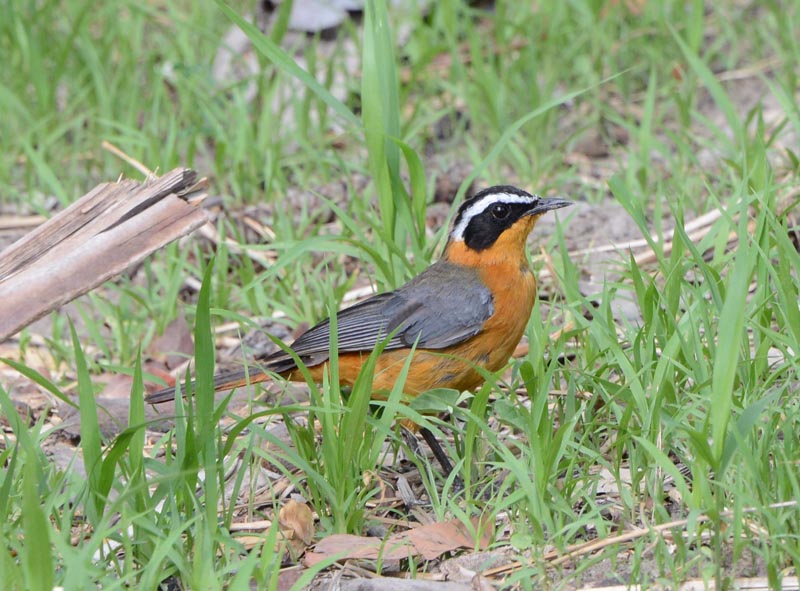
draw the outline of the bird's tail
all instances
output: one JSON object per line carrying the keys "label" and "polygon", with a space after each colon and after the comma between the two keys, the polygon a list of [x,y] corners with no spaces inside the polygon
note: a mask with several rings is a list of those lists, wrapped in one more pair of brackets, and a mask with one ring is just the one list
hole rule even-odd
{"label": "bird's tail", "polygon": [[[229,390],[251,384],[262,382],[269,379],[270,375],[256,368],[250,368],[249,372],[243,369],[225,372],[215,375],[213,379],[214,391],[220,391]],[[176,389],[175,387],[169,387],[145,396],[145,402],[152,404],[158,404],[174,400]],[[188,384],[188,387],[194,390],[197,381],[193,380]],[[184,384],[180,390],[185,393],[187,388],[187,384]]]}

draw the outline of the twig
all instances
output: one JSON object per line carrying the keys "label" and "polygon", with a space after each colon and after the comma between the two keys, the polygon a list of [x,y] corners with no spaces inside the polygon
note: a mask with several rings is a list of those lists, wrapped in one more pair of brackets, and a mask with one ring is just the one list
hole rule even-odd
{"label": "twig", "polygon": [[113,154],[140,172],[144,176],[150,180],[156,176],[155,172],[150,169],[138,160],[127,154],[118,147],[104,139],[101,143],[101,147]]}

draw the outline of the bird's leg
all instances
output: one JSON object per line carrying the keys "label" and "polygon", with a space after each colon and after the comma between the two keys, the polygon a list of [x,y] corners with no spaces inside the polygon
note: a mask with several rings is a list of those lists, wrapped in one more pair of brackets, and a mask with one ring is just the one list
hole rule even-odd
{"label": "bird's leg", "polygon": [[[453,472],[453,466],[450,460],[440,444],[432,432],[426,428],[420,428],[419,431],[433,453],[434,456],[442,468],[445,478],[446,478]],[[406,444],[413,455],[420,459],[425,459],[420,446],[419,441],[416,437],[414,431],[406,425],[401,422],[401,433]]]}
{"label": "bird's leg", "polygon": [[443,449],[441,445],[432,432],[428,429],[423,427],[420,430],[421,435],[428,445],[436,459],[442,468],[445,478],[446,478],[453,472],[453,466],[449,458]]}

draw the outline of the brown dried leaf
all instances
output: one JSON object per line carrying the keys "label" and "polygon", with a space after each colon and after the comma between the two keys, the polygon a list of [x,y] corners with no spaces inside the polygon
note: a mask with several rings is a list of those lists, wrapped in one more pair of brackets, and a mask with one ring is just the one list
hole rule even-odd
{"label": "brown dried leaf", "polygon": [[[97,396],[101,396],[108,400],[122,400],[126,402],[130,400],[131,391],[133,380],[132,376],[121,374],[109,374],[98,376],[97,382],[106,381],[103,391]],[[123,419],[126,417],[119,417],[118,418]]]}
{"label": "brown dried leaf", "polygon": [[279,516],[279,524],[287,537],[299,539],[307,545],[312,543],[315,531],[313,515],[307,504],[298,502],[294,500],[290,500],[280,509]]}
{"label": "brown dried leaf", "polygon": [[312,512],[306,504],[290,499],[279,511],[279,524],[283,540],[279,547],[284,543],[291,559],[295,560],[302,555],[313,540],[314,534],[314,524]]}
{"label": "brown dried leaf", "polygon": [[289,591],[295,588],[294,585],[305,572],[305,569],[295,567],[291,567],[280,571],[278,575],[277,591]]}
{"label": "brown dried leaf", "polygon": [[[463,523],[455,520],[444,522],[436,522],[393,535],[386,539],[380,539],[343,534],[338,534],[326,537],[316,545],[313,552],[307,552],[304,559],[306,566],[311,566],[334,555],[341,555],[338,560],[359,559],[370,559],[397,560],[419,555],[426,560],[432,560],[447,552],[462,548],[475,548],[475,539]],[[486,546],[491,542],[493,532],[491,527],[481,527],[482,535],[477,546]],[[481,525],[477,519],[472,522],[477,528]]]}
{"label": "brown dried leaf", "polygon": [[[231,531],[261,531],[265,534],[275,524],[279,529],[273,552],[281,556],[286,560],[295,560],[304,553],[308,545],[312,542],[314,534],[313,514],[307,505],[290,499],[280,510],[277,524],[267,521],[235,524],[231,527]],[[237,535],[236,539],[250,551],[265,542],[265,535],[253,534]]]}
{"label": "brown dried leaf", "polygon": [[162,335],[153,340],[148,349],[148,356],[163,362],[169,369],[173,369],[187,360],[194,352],[194,346],[191,329],[183,315],[179,316],[169,324]]}

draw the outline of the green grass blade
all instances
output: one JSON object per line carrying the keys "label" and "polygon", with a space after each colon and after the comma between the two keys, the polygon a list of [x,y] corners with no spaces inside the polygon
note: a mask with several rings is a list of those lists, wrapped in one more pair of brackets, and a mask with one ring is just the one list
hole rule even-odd
{"label": "green grass blade", "polygon": [[26,460],[23,471],[22,496],[22,519],[24,536],[25,540],[23,561],[26,578],[26,588],[32,591],[52,591],[54,579],[54,564],[50,538],[51,526],[41,505],[41,489],[43,484],[40,480],[40,474],[36,467],[38,462],[34,455],[30,455]]}
{"label": "green grass blade", "polygon": [[422,265],[427,265],[429,261],[426,255],[426,199],[427,193],[425,169],[421,159],[417,153],[410,145],[396,138],[389,138],[400,147],[407,165],[410,180],[411,198],[411,217],[414,225],[413,230],[415,262],[419,267],[422,271]]}
{"label": "green grass blade", "polygon": [[739,243],[730,280],[726,289],[725,297],[719,320],[719,331],[716,355],[712,377],[711,404],[710,416],[713,452],[717,463],[715,469],[721,469],[727,431],[732,412],[734,396],[734,385],[741,352],[745,313],[749,285],[754,271],[756,257],[747,228],[747,203],[743,203],[741,207],[739,230]]}
{"label": "green grass blade", "polygon": [[93,525],[99,524],[105,506],[105,496],[102,492],[101,480],[102,462],[102,443],[97,411],[97,406],[94,396],[93,387],[84,355],[74,325],[70,321],[70,328],[72,339],[78,385],[80,420],[81,446],[85,468],[87,473],[87,484],[89,492],[89,500],[87,508],[87,513]]}
{"label": "green grass blade", "polygon": [[669,27],[673,38],[683,54],[689,65],[712,96],[717,106],[722,112],[738,144],[743,145],[745,138],[741,118],[734,104],[726,91],[706,62],[686,43],[674,28]]}
{"label": "green grass blade", "polygon": [[137,351],[137,356],[132,385],[131,389],[129,413],[128,420],[128,427],[137,429],[136,434],[131,440],[129,448],[130,456],[130,463],[132,475],[143,475],[143,467],[145,436],[144,386],[141,359],[141,346]]}
{"label": "green grass blade", "polygon": [[11,359],[0,357],[0,361],[11,367],[18,372],[43,388],[64,403],[78,410],[78,405],[61,391],[58,387],[45,377],[35,370]]}
{"label": "green grass blade", "polygon": [[393,46],[385,0],[367,0],[364,13],[364,35],[362,51],[362,73],[361,88],[362,116],[369,166],[377,189],[384,232],[391,240],[397,239],[396,217],[401,195],[396,193],[399,176],[399,147],[388,139],[400,136],[398,88]]}
{"label": "green grass blade", "polygon": [[210,316],[210,298],[214,273],[214,262],[212,258],[206,269],[197,301],[195,324],[195,364],[196,370],[194,399],[197,411],[196,420],[195,442],[200,456],[200,465],[204,468],[205,474],[203,483],[207,525],[213,533],[217,526],[217,515],[219,499],[218,468],[222,460],[217,455],[216,437],[218,432],[213,381],[215,362],[215,349]]}
{"label": "green grass blade", "polygon": [[11,487],[15,480],[19,448],[19,444],[16,444],[11,451],[11,456],[3,475],[3,481],[0,487],[0,522],[6,522],[8,517],[10,507]]}

